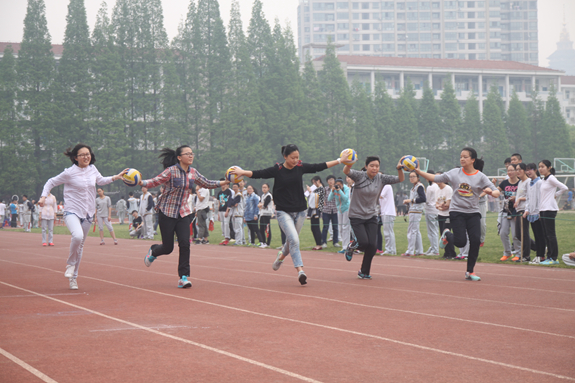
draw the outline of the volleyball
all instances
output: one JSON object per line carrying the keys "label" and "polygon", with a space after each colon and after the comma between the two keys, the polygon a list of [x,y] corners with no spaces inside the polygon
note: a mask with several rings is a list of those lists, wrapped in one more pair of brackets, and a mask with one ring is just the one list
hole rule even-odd
{"label": "volleyball", "polygon": [[402,159],[401,164],[402,165],[404,170],[407,171],[412,171],[416,169],[419,163],[417,159],[413,156],[411,155],[407,155]]}
{"label": "volleyball", "polygon": [[141,173],[137,170],[132,168],[131,167],[126,174],[122,175],[122,181],[128,186],[129,186],[133,187],[138,185],[142,178]]}
{"label": "volleyball", "polygon": [[[351,166],[352,165],[357,161],[357,154],[354,149],[350,149],[349,148],[343,150],[340,155],[340,158],[342,158],[341,162],[345,165]],[[350,151],[346,158],[342,157],[344,156],[344,152],[349,150]]]}
{"label": "volleyball", "polygon": [[243,180],[243,176],[239,176],[235,174],[232,174],[231,172],[236,169],[243,170],[238,166],[231,166],[226,172],[225,176],[226,180],[227,180],[233,183],[238,183]]}

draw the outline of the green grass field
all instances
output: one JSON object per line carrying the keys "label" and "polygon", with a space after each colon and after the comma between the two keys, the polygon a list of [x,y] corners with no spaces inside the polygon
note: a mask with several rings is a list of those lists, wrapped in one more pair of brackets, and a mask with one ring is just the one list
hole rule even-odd
{"label": "green grass field", "polygon": [[[481,248],[478,262],[503,263],[499,261],[503,253],[502,243],[497,233],[497,213],[487,213],[487,233],[484,247]],[[575,251],[575,214],[570,212],[558,212],[556,226],[559,248],[559,260],[562,254]],[[397,217],[395,224],[396,247],[399,255],[407,249],[407,239],[406,235],[408,223],[404,221],[402,217]],[[315,244],[310,228],[310,221],[307,220],[301,232],[300,238],[302,250],[310,250]],[[272,219],[272,241],[271,246],[275,248],[281,245],[280,232],[276,221]],[[223,239],[221,235],[220,223],[216,220],[214,232],[210,232],[210,244],[217,244]],[[115,224],[114,228],[117,237],[129,239],[128,226]],[[424,251],[429,248],[425,219],[422,219],[420,229],[422,234]],[[54,230],[54,234],[70,234],[65,226],[57,226]],[[321,251],[328,252],[335,252],[340,249],[329,243],[327,248]],[[98,229],[94,233],[91,228],[89,236],[99,237]],[[41,233],[41,229],[32,229],[33,233]],[[158,234],[154,239],[159,242],[162,237]],[[562,263],[560,265],[548,267],[569,267]],[[111,237],[105,228],[105,238]],[[21,229],[7,229],[11,230],[24,231]],[[246,239],[248,231],[245,227]],[[447,262],[462,262],[456,260]],[[438,257],[425,257],[429,259]],[[38,243],[42,239],[38,238]]]}

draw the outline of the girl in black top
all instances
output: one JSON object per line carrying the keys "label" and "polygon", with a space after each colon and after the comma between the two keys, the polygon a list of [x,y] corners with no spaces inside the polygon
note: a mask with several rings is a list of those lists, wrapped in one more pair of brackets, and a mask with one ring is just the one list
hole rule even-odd
{"label": "girl in black top", "polygon": [[[273,194],[276,207],[278,224],[286,236],[286,243],[279,252],[273,265],[273,270],[278,270],[286,256],[290,254],[294,265],[298,272],[298,281],[304,286],[307,282],[307,277],[303,270],[303,264],[299,247],[299,234],[305,220],[307,205],[304,193],[303,174],[314,173],[330,168],[341,163],[341,157],[336,160],[323,163],[312,164],[302,163],[299,158],[299,150],[296,145],[291,144],[282,147],[283,163],[266,169],[253,171],[243,170],[237,168],[231,172],[240,176],[258,179],[267,178],[274,178]],[[342,158],[346,158],[347,151],[344,151]]]}

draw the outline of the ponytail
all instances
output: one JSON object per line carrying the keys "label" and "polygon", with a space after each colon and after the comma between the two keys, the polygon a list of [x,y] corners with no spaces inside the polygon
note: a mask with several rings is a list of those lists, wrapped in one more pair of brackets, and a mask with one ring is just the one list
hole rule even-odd
{"label": "ponytail", "polygon": [[485,163],[483,159],[483,157],[479,158],[475,149],[468,147],[466,147],[461,150],[463,151],[468,151],[469,155],[470,155],[471,159],[475,159],[474,163],[474,167],[476,170],[483,171],[483,170]]}
{"label": "ponytail", "polygon": [[540,173],[539,173],[537,165],[534,163],[530,163],[525,167],[529,170],[534,170],[536,173],[537,177],[540,177]]}
{"label": "ponytail", "polygon": [[549,160],[543,160],[539,162],[542,163],[548,168],[551,175],[555,175],[556,173],[555,168],[554,168]]}
{"label": "ponytail", "polygon": [[179,163],[178,156],[180,156],[184,148],[192,148],[187,145],[183,145],[174,150],[169,148],[165,148],[161,150],[159,157],[164,168],[164,169]]}

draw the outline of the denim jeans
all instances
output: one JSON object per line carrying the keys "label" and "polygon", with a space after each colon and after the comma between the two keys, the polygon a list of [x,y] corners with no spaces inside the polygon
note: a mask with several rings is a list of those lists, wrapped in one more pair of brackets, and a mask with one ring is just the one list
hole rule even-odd
{"label": "denim jeans", "polygon": [[285,256],[290,255],[293,261],[294,267],[303,267],[303,264],[300,251],[300,247],[299,234],[302,228],[306,218],[306,212],[305,210],[298,212],[286,212],[279,210],[277,212],[277,220],[281,230],[286,234],[286,242],[282,248],[282,252]]}

